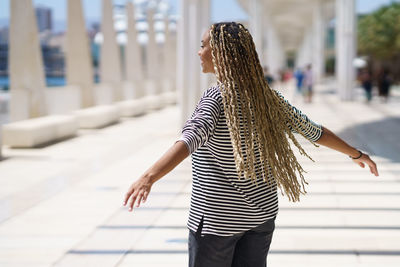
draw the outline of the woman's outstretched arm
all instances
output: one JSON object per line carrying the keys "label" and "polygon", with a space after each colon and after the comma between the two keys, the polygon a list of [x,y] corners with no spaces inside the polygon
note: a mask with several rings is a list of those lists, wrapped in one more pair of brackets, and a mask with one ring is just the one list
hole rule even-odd
{"label": "woman's outstretched arm", "polygon": [[189,151],[186,144],[182,141],[178,141],[154,164],[136,181],[131,185],[128,191],[125,196],[123,204],[125,206],[128,202],[130,198],[129,206],[129,211],[132,211],[135,203],[137,203],[136,207],[140,206],[141,202],[145,202],[153,184],[176,167],[180,163],[189,155]]}
{"label": "woman's outstretched arm", "polygon": [[376,176],[379,176],[376,164],[366,153],[362,153],[360,158],[360,151],[353,147],[349,145],[343,140],[337,136],[327,128],[323,127],[323,132],[321,136],[316,143],[325,146],[343,153],[347,155],[357,159],[352,160],[364,169],[366,163],[370,167],[370,172]]}

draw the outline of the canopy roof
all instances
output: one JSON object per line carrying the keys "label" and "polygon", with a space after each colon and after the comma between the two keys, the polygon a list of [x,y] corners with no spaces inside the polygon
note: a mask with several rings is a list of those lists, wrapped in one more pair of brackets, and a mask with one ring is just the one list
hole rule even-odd
{"label": "canopy roof", "polygon": [[[334,17],[334,13],[335,1],[333,0],[258,0],[261,6],[263,15],[269,16],[270,22],[274,25],[284,49],[289,50],[297,49],[300,45],[307,30],[312,27],[314,9],[318,3],[318,2],[322,4],[323,12],[327,22]],[[239,4],[247,11],[251,20],[250,3],[252,0],[238,0]]]}

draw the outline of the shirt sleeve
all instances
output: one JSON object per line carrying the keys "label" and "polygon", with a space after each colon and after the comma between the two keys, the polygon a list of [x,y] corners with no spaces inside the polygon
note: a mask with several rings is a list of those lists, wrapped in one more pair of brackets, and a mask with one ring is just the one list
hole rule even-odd
{"label": "shirt sleeve", "polygon": [[211,97],[205,96],[200,100],[195,109],[191,117],[185,124],[182,130],[182,136],[176,141],[183,141],[188,148],[190,154],[194,153],[198,148],[206,144],[206,143],[210,138],[213,134],[216,127],[221,110],[221,106],[218,100]]}
{"label": "shirt sleeve", "polygon": [[[322,126],[308,118],[306,114],[302,113],[300,110],[293,106],[277,91],[275,91],[277,94],[281,99],[285,105],[289,106],[289,118],[292,122],[292,123],[296,124],[303,135],[309,140],[313,142],[315,142],[319,140],[323,133]],[[291,123],[288,120],[287,124],[293,133],[298,133],[296,129],[293,128]]]}

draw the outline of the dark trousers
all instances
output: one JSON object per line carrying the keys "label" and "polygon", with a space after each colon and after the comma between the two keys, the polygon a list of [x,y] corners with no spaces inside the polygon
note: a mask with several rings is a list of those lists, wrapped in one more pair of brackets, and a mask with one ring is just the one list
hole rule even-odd
{"label": "dark trousers", "polygon": [[202,222],[198,228],[197,232],[189,231],[189,267],[267,267],[267,262],[266,261],[275,225],[275,219],[271,219],[255,228],[245,232],[231,236],[227,236],[205,235],[201,236]]}

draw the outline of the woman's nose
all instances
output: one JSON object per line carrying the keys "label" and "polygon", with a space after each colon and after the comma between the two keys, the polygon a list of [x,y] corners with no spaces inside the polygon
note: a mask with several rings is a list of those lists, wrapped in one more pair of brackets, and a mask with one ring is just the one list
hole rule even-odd
{"label": "woman's nose", "polygon": [[201,54],[201,50],[198,51],[198,55],[200,58]]}

